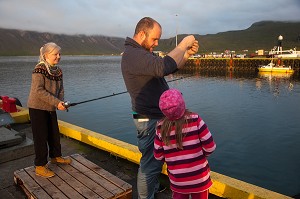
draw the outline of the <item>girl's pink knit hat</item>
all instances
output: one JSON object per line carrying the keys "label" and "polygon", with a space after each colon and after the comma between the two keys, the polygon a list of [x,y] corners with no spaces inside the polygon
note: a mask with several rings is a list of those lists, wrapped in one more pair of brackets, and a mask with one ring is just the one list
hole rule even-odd
{"label": "girl's pink knit hat", "polygon": [[159,105],[159,107],[162,112],[169,120],[173,121],[179,119],[184,115],[186,107],[185,104],[182,94],[179,90],[175,89],[170,89],[166,91],[160,96]]}

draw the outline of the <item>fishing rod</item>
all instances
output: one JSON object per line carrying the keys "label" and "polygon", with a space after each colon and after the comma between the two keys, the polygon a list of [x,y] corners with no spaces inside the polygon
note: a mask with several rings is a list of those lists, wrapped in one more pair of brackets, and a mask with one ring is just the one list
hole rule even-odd
{"label": "fishing rod", "polygon": [[110,95],[105,96],[92,99],[79,102],[75,103],[70,103],[69,101],[65,102],[64,103],[65,106],[67,107],[74,106],[76,105],[85,103],[93,101],[102,99],[114,96],[123,94],[129,92],[127,91],[123,91],[125,92],[115,93],[114,93]]}
{"label": "fishing rod", "polygon": [[[114,93],[110,95],[100,97],[92,99],[79,102],[73,103],[72,103],[69,101],[64,102],[64,106],[67,108],[71,106],[76,106],[76,105],[85,103],[98,100],[111,97],[127,93],[129,91],[122,91],[124,92]],[[175,79],[167,81],[168,83],[171,82],[180,80],[191,77],[192,76],[194,75],[189,75],[191,76],[182,77]]]}

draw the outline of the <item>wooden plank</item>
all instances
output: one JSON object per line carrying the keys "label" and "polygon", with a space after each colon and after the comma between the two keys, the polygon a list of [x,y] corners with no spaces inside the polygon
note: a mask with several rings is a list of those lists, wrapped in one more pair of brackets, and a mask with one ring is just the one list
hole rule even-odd
{"label": "wooden plank", "polygon": [[61,168],[66,172],[72,176],[77,180],[88,187],[96,193],[103,198],[113,198],[114,196],[114,195],[95,182],[86,176],[71,165],[60,165]]}
{"label": "wooden plank", "polygon": [[69,185],[69,184],[64,181],[58,176],[57,178],[49,178],[49,181],[53,182],[51,183],[53,184],[61,191],[65,194],[67,198],[73,198],[80,199],[84,199],[84,197],[70,186]]}
{"label": "wooden plank", "polygon": [[123,189],[124,191],[128,191],[132,190],[132,186],[126,182],[110,173],[97,165],[81,156],[82,155],[76,154],[74,154],[70,156],[82,164],[94,171],[109,181]]}
{"label": "wooden plank", "polygon": [[[76,191],[80,194],[85,198],[99,198],[99,195],[94,192],[87,187],[79,181],[69,174],[62,169],[58,166],[52,164],[48,166],[53,171],[63,180]],[[71,164],[73,164],[72,162]]]}
{"label": "wooden plank", "polygon": [[[62,192],[55,186],[51,183],[50,178],[46,178],[39,176],[38,177],[35,173],[35,168],[33,167],[28,167],[30,168],[25,168],[25,170],[39,185],[40,186],[53,198],[66,199],[67,199],[63,192]],[[58,176],[53,176],[55,177],[50,177],[53,178],[58,178]]]}
{"label": "wooden plank", "polygon": [[16,179],[15,183],[16,183],[21,186],[21,187],[24,191],[29,198],[28,194],[29,192],[32,197],[32,198],[36,198],[51,199],[51,198],[44,190],[24,169],[21,169],[14,172],[14,175]]}
{"label": "wooden plank", "polygon": [[118,186],[112,183],[105,178],[84,165],[77,161],[78,160],[73,159],[73,162],[77,164],[72,165],[75,167],[73,168],[75,168],[91,179],[98,184],[113,194],[115,197],[123,193],[125,191]]}

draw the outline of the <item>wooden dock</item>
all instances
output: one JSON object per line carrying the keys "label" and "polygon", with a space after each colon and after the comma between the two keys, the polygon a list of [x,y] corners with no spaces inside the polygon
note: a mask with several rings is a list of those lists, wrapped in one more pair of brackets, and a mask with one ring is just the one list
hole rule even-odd
{"label": "wooden dock", "polygon": [[54,198],[61,199],[74,198],[78,199],[91,198],[116,199],[114,198],[123,199],[132,199],[132,186],[124,181],[118,178],[82,156],[78,154],[69,156],[72,160],[71,165],[63,165],[49,164],[49,167],[56,175],[50,178],[44,178],[35,175],[35,168],[33,166],[18,170],[14,172],[14,182],[21,187],[29,199],[50,199]]}

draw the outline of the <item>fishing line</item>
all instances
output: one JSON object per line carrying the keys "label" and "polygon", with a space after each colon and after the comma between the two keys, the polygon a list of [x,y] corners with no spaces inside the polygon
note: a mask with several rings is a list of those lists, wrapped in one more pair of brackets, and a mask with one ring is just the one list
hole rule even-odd
{"label": "fishing line", "polygon": [[129,92],[127,91],[123,91],[125,92],[115,93],[114,93],[110,95],[105,96],[92,99],[79,102],[75,103],[71,103],[65,102],[65,106],[74,106],[76,105],[85,103],[93,101],[102,99],[114,96],[123,94]]}
{"label": "fishing line", "polygon": [[[110,95],[100,97],[92,99],[79,102],[74,103],[70,103],[69,101],[64,102],[64,106],[67,108],[71,106],[76,106],[76,105],[85,103],[94,101],[102,99],[111,97],[127,93],[129,91],[122,91],[124,92],[114,93]],[[180,80],[191,77],[192,76],[194,75],[189,75],[191,76],[182,77],[175,79],[167,81],[168,83],[171,82]]]}
{"label": "fishing line", "polygon": [[[203,47],[206,52],[209,52],[203,44],[205,42],[201,42],[201,45],[200,42],[200,38],[198,39],[199,45],[199,46]],[[211,52],[211,51],[210,50],[210,52]]]}

